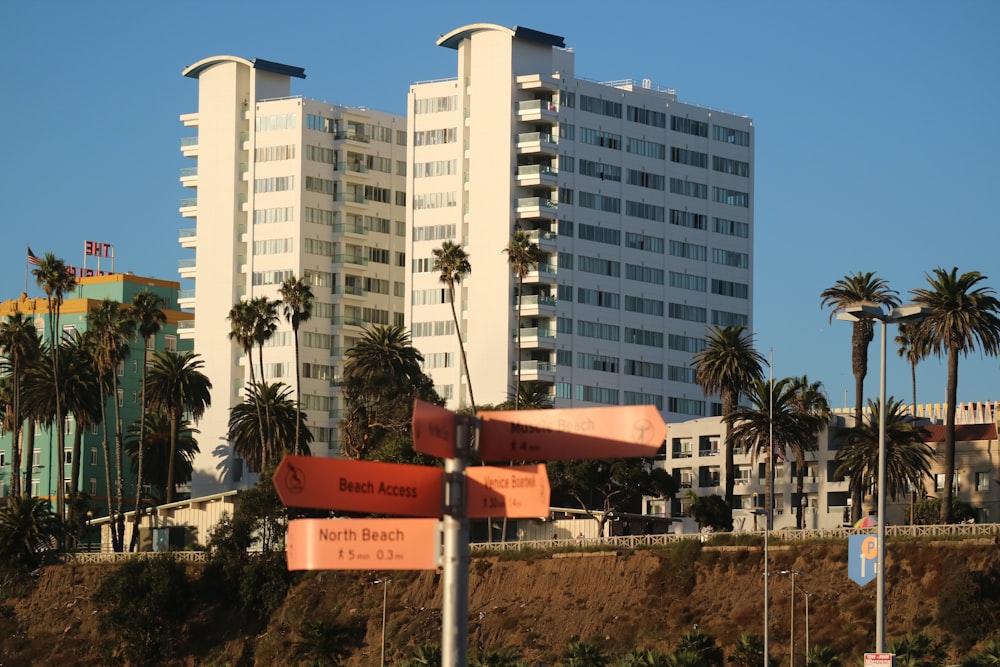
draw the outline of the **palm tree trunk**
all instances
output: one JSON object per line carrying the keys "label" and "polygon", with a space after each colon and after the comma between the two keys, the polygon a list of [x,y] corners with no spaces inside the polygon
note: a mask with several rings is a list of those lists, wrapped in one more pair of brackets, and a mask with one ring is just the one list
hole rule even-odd
{"label": "palm tree trunk", "polygon": [[804,475],[805,461],[804,456],[801,451],[796,451],[796,464],[797,468],[796,475],[796,492],[797,496],[800,501],[796,507],[793,501],[792,511],[795,512],[797,517],[796,522],[797,529],[804,529],[804,509],[801,503],[804,490]]}
{"label": "palm tree trunk", "polygon": [[945,427],[945,448],[944,452],[945,474],[945,480],[940,515],[940,523],[945,524],[951,523],[952,519],[951,511],[953,498],[953,484],[955,465],[955,430],[956,408],[958,373],[958,351],[953,348],[949,348],[948,360],[947,399]]}
{"label": "palm tree trunk", "polygon": [[29,427],[25,430],[25,434],[23,440],[24,444],[23,448],[24,456],[24,480],[22,490],[22,495],[27,496],[31,496],[31,481],[32,463],[35,435],[35,422],[29,419]]}
{"label": "palm tree trunk", "polygon": [[82,454],[82,427],[80,423],[76,421],[73,440],[72,451],[71,480],[71,498],[70,496],[71,512],[76,506],[76,501],[78,493],[80,473],[81,467],[80,458]]}
{"label": "palm tree trunk", "polygon": [[106,413],[106,397],[102,404],[101,425],[102,423],[102,438],[106,484],[106,496],[108,511],[109,523],[109,527],[112,543],[114,546],[116,538],[115,536],[116,526],[113,513],[111,489],[110,456],[110,449],[108,441],[108,437]]}
{"label": "palm tree trunk", "polygon": [[[273,436],[271,432],[270,409],[270,401],[265,401],[265,410],[264,421],[262,424],[262,432],[264,456],[262,464],[262,470],[266,465],[268,453],[273,451]],[[265,376],[263,362],[263,343],[260,343],[258,347],[260,364],[261,386],[263,390],[265,384]]]}
{"label": "palm tree trunk", "polygon": [[517,297],[516,320],[515,324],[516,330],[516,369],[515,386],[514,409],[518,411],[519,407],[521,360],[521,338],[520,327],[521,305],[523,281],[519,276],[516,291]]}
{"label": "palm tree trunk", "polygon": [[146,391],[146,369],[149,337],[143,337],[143,354],[141,379],[140,414],[140,426],[137,459],[136,490],[136,497],[133,516],[133,528],[130,542],[129,551],[134,552],[138,545],[140,525],[141,499],[142,493],[143,457],[145,442]]}
{"label": "palm tree trunk", "polygon": [[10,497],[17,497],[21,495],[21,474],[22,452],[21,431],[22,425],[19,420],[15,425],[15,430],[12,440],[11,482]]}
{"label": "palm tree trunk", "polygon": [[911,416],[916,417],[917,399],[917,391],[916,368],[916,364],[914,361],[911,365],[911,377],[913,400],[912,407]]}
{"label": "palm tree trunk", "polygon": [[450,298],[450,305],[457,336],[466,377],[470,400],[473,414],[477,412],[476,404],[474,398],[472,384],[464,344],[455,306],[455,288],[453,284],[449,284]]}
{"label": "palm tree trunk", "polygon": [[729,511],[731,520],[734,500],[735,478],[734,448],[727,419],[734,412],[738,398],[733,396],[732,392],[726,391],[723,395],[723,422],[725,430],[723,443],[725,476],[725,503]]}
{"label": "palm tree trunk", "polygon": [[295,385],[296,409],[295,440],[292,452],[297,455],[301,453],[300,448],[301,396],[300,375],[300,358],[298,334],[298,326],[293,327],[293,338],[295,361]]}
{"label": "palm tree trunk", "polygon": [[124,494],[123,471],[123,433],[118,396],[118,387],[117,374],[113,380],[113,396],[115,420],[115,434],[116,496],[116,516],[114,520],[116,524],[115,537],[115,552],[124,552],[124,509],[123,502]]}
{"label": "palm tree trunk", "polygon": [[167,485],[166,494],[166,504],[173,503],[175,468],[175,461],[178,443],[179,422],[180,416],[179,414],[180,410],[175,407],[170,412],[170,447],[168,465]]}

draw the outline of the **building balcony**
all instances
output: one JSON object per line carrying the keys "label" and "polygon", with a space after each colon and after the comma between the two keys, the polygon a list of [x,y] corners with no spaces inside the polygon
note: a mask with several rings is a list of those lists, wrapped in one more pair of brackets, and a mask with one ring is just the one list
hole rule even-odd
{"label": "building balcony", "polygon": [[556,169],[546,165],[520,165],[517,169],[517,180],[519,185],[526,187],[540,186],[557,187],[558,173]]}
{"label": "building balcony", "polygon": [[197,243],[197,227],[191,227],[189,228],[183,228],[179,230],[179,242],[182,247],[192,249],[196,247]]}
{"label": "building balcony", "polygon": [[552,329],[537,327],[526,327],[520,329],[521,348],[525,350],[536,349],[555,349],[556,338],[555,333]]}
{"label": "building balcony", "polygon": [[370,172],[369,168],[359,163],[343,162],[339,162],[334,165],[334,170],[338,172],[350,175],[367,176]]}
{"label": "building balcony", "polygon": [[559,80],[552,76],[537,74],[520,75],[516,78],[516,82],[519,89],[526,90],[541,90],[556,93],[559,89]]}
{"label": "building balcony", "polygon": [[523,295],[520,301],[520,307],[519,311],[521,316],[530,317],[537,316],[554,317],[556,310],[556,298],[551,296],[529,295]]}
{"label": "building balcony", "polygon": [[183,338],[190,338],[194,335],[196,319],[192,318],[188,319],[179,320],[177,324],[177,333]]}
{"label": "building balcony", "polygon": [[191,137],[182,137],[180,146],[182,154],[186,157],[197,157],[199,142],[198,136]]}
{"label": "building balcony", "polygon": [[185,127],[198,127],[200,122],[198,112],[194,112],[192,113],[184,114],[179,117],[181,121]]}
{"label": "building balcony", "polygon": [[517,134],[516,142],[517,152],[520,154],[529,154],[546,155],[554,157],[558,154],[558,141],[551,133],[535,132]]}
{"label": "building balcony", "polygon": [[556,281],[556,276],[557,270],[555,266],[548,264],[540,263],[535,270],[529,272],[523,280],[524,284],[554,284]]}
{"label": "building balcony", "polygon": [[349,285],[345,285],[340,293],[341,294],[348,297],[364,298],[368,296],[368,291],[358,286]]}
{"label": "building balcony", "polygon": [[342,131],[334,133],[334,138],[337,142],[342,140],[353,142],[364,145],[370,144],[370,137],[362,133],[354,131]]}
{"label": "building balcony", "polygon": [[545,362],[532,360],[526,360],[521,362],[520,371],[520,380],[524,382],[534,381],[551,382],[555,382],[556,365],[549,362]]}
{"label": "building balcony", "polygon": [[364,197],[361,193],[339,192],[334,194],[333,198],[335,201],[350,205],[367,206],[370,202],[370,200]]}
{"label": "building balcony", "polygon": [[368,229],[365,228],[363,224],[351,223],[335,223],[333,226],[334,233],[338,233],[350,235],[363,236],[368,236]]}
{"label": "building balcony", "polygon": [[360,255],[354,254],[335,254],[332,258],[333,264],[350,264],[362,266],[367,266],[368,260]]}
{"label": "building balcony", "polygon": [[179,211],[183,218],[197,218],[197,198],[182,198],[179,202]]}
{"label": "building balcony", "polygon": [[196,272],[196,258],[186,258],[178,260],[178,271],[182,278],[193,278]]}
{"label": "building balcony", "polygon": [[558,119],[558,110],[555,104],[551,102],[540,100],[526,100],[518,103],[517,111],[518,119],[527,122],[540,122],[555,123]]}
{"label": "building balcony", "polygon": [[181,169],[179,179],[181,184],[185,187],[196,188],[198,180],[198,167],[186,167]]}
{"label": "building balcony", "polygon": [[361,328],[364,328],[366,325],[365,321],[359,316],[337,316],[332,319],[331,323],[335,326],[349,326]]}
{"label": "building balcony", "polygon": [[558,215],[558,205],[555,201],[542,197],[518,198],[515,211],[518,220],[556,220]]}
{"label": "building balcony", "polygon": [[527,232],[530,241],[536,244],[540,250],[547,252],[555,252],[557,245],[557,240],[558,236],[556,232],[541,230],[532,230]]}

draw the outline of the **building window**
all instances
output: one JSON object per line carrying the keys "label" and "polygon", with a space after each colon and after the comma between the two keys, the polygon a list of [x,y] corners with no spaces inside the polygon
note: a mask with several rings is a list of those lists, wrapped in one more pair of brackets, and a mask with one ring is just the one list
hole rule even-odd
{"label": "building window", "polygon": [[977,492],[987,492],[990,488],[990,472],[975,472],[975,487]]}
{"label": "building window", "polygon": [[90,450],[89,464],[93,466],[98,464],[98,450],[96,447],[92,447]]}
{"label": "building window", "polygon": [[671,118],[671,130],[707,138],[708,134],[708,124],[704,122],[672,115]]}
{"label": "building window", "polygon": [[41,449],[35,448],[32,453],[32,467],[41,467]]}
{"label": "building window", "polygon": [[64,451],[64,465],[72,465],[73,452],[72,448],[65,448]]}
{"label": "building window", "polygon": [[177,353],[177,339],[176,335],[166,335],[164,338],[164,350],[169,353]]}
{"label": "building window", "polygon": [[93,499],[97,494],[97,478],[91,477],[88,481],[89,494]]}

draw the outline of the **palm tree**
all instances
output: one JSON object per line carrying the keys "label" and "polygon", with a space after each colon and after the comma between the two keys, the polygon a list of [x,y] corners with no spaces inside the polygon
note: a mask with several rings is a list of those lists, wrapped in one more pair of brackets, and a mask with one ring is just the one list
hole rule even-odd
{"label": "palm tree", "polygon": [[584,641],[574,638],[569,641],[567,648],[562,655],[558,664],[564,667],[606,667],[610,660],[596,641]]}
{"label": "palm tree", "polygon": [[[75,426],[73,436],[70,493],[70,513],[79,508],[77,501],[79,490],[82,455],[82,440],[85,429],[101,422],[103,410],[100,381],[94,361],[91,336],[79,335],[62,342],[59,363],[59,374],[62,387],[62,398],[65,412],[73,415]],[[48,382],[41,387],[46,394],[52,394],[47,389],[52,383]]]}
{"label": "palm tree", "polygon": [[[839,313],[843,312],[849,307],[863,304],[885,306],[892,308],[899,304],[896,291],[891,289],[886,281],[876,276],[874,272],[857,272],[846,276],[821,293],[821,306],[832,306],[830,321]],[[855,423],[861,423],[864,391],[863,386],[868,368],[868,350],[874,334],[873,320],[866,318],[859,318],[853,322],[852,341],[852,369],[856,384],[855,403]]]}
{"label": "palm tree", "polygon": [[749,632],[742,632],[738,638],[734,647],[729,656],[729,662],[736,667],[758,667],[763,663],[764,649],[763,640],[759,635]]}
{"label": "palm tree", "polygon": [[[130,351],[129,341],[134,336],[135,324],[128,312],[119,302],[106,298],[88,313],[88,331],[94,338],[94,360],[99,376],[104,380],[107,390],[104,395],[112,399],[114,415],[115,451],[115,509],[112,515],[109,501],[109,515],[116,517],[111,526],[112,541],[116,552],[124,551],[124,525],[123,502],[124,493],[123,470],[123,440],[124,432],[120,412],[118,368]],[[106,471],[108,466],[107,429],[105,419],[105,439]]]}
{"label": "palm tree", "polygon": [[[58,374],[59,354],[59,342],[61,338],[60,313],[64,295],[76,287],[76,278],[64,261],[48,251],[44,256],[32,270],[37,285],[42,288],[47,298],[49,346],[52,351],[53,387],[57,415],[62,415],[61,402],[61,387]],[[57,482],[57,516],[65,518],[63,473],[61,463]],[[61,462],[64,446],[64,424],[61,417],[56,420],[57,446]]]}
{"label": "palm tree", "polygon": [[147,378],[148,404],[151,409],[165,412],[170,420],[170,452],[168,460],[166,503],[172,502],[175,486],[177,452],[182,418],[187,413],[197,422],[211,404],[212,383],[202,371],[204,364],[197,354],[188,351],[180,353],[166,351],[154,353],[151,367]]}
{"label": "palm tree", "polygon": [[696,654],[699,658],[697,664],[703,667],[723,667],[724,661],[723,650],[717,645],[715,637],[700,630],[696,629],[683,634],[677,642],[676,653],[689,652]]}
{"label": "palm tree", "polygon": [[543,382],[530,381],[528,382],[520,383],[517,388],[517,393],[518,399],[516,404],[508,400],[496,408],[499,409],[523,409],[533,410],[542,409],[550,409],[554,407],[550,390],[550,385]]}
{"label": "palm tree", "polygon": [[948,368],[945,431],[945,482],[941,510],[941,523],[951,522],[951,512],[955,463],[955,417],[957,401],[958,367],[959,356],[966,356],[979,346],[986,355],[996,355],[1000,349],[1000,304],[993,289],[981,284],[987,277],[974,270],[959,275],[956,267],[949,272],[937,267],[932,274],[925,274],[929,287],[911,290],[914,303],[930,310],[929,314],[917,325],[914,336],[917,348],[928,354],[933,353],[939,358],[946,355]]}
{"label": "palm tree", "polygon": [[517,229],[512,235],[507,247],[502,251],[508,255],[508,261],[514,275],[517,279],[516,296],[517,312],[516,333],[516,369],[514,399],[514,410],[519,409],[519,395],[521,360],[521,345],[520,322],[522,290],[524,278],[537,267],[541,259],[541,254],[538,247],[526,232]]}
{"label": "palm tree", "polygon": [[[311,317],[313,297],[310,285],[300,278],[288,277],[280,287],[285,318],[292,326],[295,358],[295,382],[296,404],[297,410],[301,411],[301,394],[300,375],[299,342],[298,334],[301,323],[308,321]],[[299,452],[299,439],[300,431],[298,427],[301,418],[296,418],[295,454]]]}
{"label": "palm tree", "polygon": [[616,663],[616,667],[668,667],[669,661],[668,656],[661,651],[656,649],[642,648],[636,648],[621,657]]}
{"label": "palm tree", "polygon": [[[909,492],[911,488],[922,486],[924,478],[930,476],[930,463],[934,456],[934,449],[924,441],[925,431],[906,414],[905,405],[900,401],[888,396],[886,400],[885,436],[886,450],[886,480],[889,497],[895,499]],[[880,430],[880,406],[878,402],[869,400],[868,420],[844,431],[845,440],[842,448],[837,452],[838,475],[848,475],[850,479],[849,487],[853,498],[863,499],[865,489],[873,489],[878,473],[878,465]]]}
{"label": "palm tree", "polygon": [[487,649],[474,652],[469,661],[469,667],[521,667],[526,664],[521,657],[521,653],[517,648],[511,647],[496,649]]}
{"label": "palm tree", "polygon": [[12,434],[11,471],[11,481],[10,496],[21,496],[20,477],[22,454],[20,439],[24,418],[24,411],[21,400],[25,375],[32,362],[39,357],[41,344],[33,324],[17,310],[10,317],[0,323],[0,343],[9,380],[10,401],[9,412],[11,418],[9,425]]}
{"label": "palm tree", "polygon": [[[228,426],[228,439],[235,453],[246,461],[250,471],[261,471],[266,469],[270,463],[276,462],[283,452],[291,452],[295,446],[296,432],[300,433],[301,441],[299,449],[304,454],[310,454],[308,444],[314,439],[308,427],[301,423],[305,419],[291,398],[291,388],[283,383],[271,383],[261,382],[250,386],[247,390],[246,400],[231,409]],[[269,421],[262,428],[271,435],[267,437],[262,436],[260,424],[255,416],[265,411]]]}
{"label": "palm tree", "polygon": [[908,634],[900,639],[889,642],[886,651],[895,655],[895,664],[901,667],[934,667],[944,664],[947,656],[947,651],[942,643],[934,640],[923,632]]}
{"label": "palm tree", "polygon": [[439,667],[442,663],[442,655],[440,646],[436,644],[421,644],[415,648],[414,653],[412,658],[401,663],[403,667]]}
{"label": "palm tree", "polygon": [[430,379],[422,370],[423,355],[412,346],[410,336],[404,327],[376,325],[365,330],[357,343],[346,352],[343,381],[344,394],[348,412],[347,424],[344,430],[345,446],[349,454],[358,458],[367,458],[376,451],[386,437],[409,437],[414,398],[418,398],[435,403],[440,402]]}
{"label": "palm tree", "polygon": [[440,281],[448,286],[450,305],[469,391],[470,403],[474,415],[476,410],[472,384],[460,325],[455,304],[456,296],[456,284],[460,283],[463,278],[471,272],[471,266],[467,254],[461,246],[450,241],[444,241],[441,247],[431,250],[434,257],[433,270],[440,272]]}
{"label": "palm tree", "polygon": [[[138,472],[138,461],[141,455],[145,459],[146,479],[151,487],[159,491],[155,498],[158,504],[165,502],[170,463],[171,433],[170,419],[164,413],[150,413],[143,419],[134,421],[128,428],[129,437],[125,442],[125,450],[132,458],[132,470]],[[174,460],[175,480],[177,484],[189,483],[193,473],[193,461],[200,449],[194,437],[199,431],[191,426],[187,420],[183,419],[178,423],[178,439]]]}
{"label": "palm tree", "polygon": [[[762,367],[766,360],[753,348],[753,337],[744,326],[710,327],[705,349],[695,354],[693,358],[697,381],[706,394],[722,395],[722,415],[725,420],[731,417],[739,404],[740,396],[752,382],[763,379]],[[731,512],[734,503],[735,472],[733,442],[728,428],[724,441],[724,460],[726,484],[725,491],[725,501]]]}
{"label": "palm tree", "polygon": [[773,457],[766,456],[770,450],[777,456],[783,443],[805,441],[812,428],[812,420],[803,418],[796,410],[794,384],[790,377],[779,380],[756,380],[748,386],[747,394],[750,406],[737,408],[733,413],[724,419],[730,429],[733,443],[750,452],[753,463],[762,456],[766,458],[766,499],[768,511],[768,529],[771,528],[771,519],[773,475]]}
{"label": "palm tree", "polygon": [[0,507],[0,560],[11,563],[15,563],[32,570],[38,565],[38,552],[56,547],[62,531],[62,523],[52,511],[50,500],[25,495],[10,495],[6,505]]}
{"label": "palm tree", "polygon": [[262,296],[253,298],[249,302],[249,307],[253,315],[252,337],[258,348],[260,376],[262,382],[265,378],[263,359],[263,348],[265,344],[272,336],[277,329],[279,317],[278,312],[279,300],[272,300]]}
{"label": "palm tree", "polygon": [[917,392],[916,368],[918,363],[925,355],[923,351],[917,347],[914,336],[916,324],[908,322],[899,322],[895,342],[898,346],[898,355],[909,363],[911,371],[912,399],[910,414],[916,416]]}
{"label": "palm tree", "polygon": [[838,655],[831,648],[824,646],[814,646],[809,651],[806,657],[805,667],[841,667],[842,663]]}
{"label": "palm tree", "polygon": [[234,304],[227,317],[230,323],[230,330],[228,337],[239,345],[243,351],[249,370],[251,384],[255,382],[255,373],[253,364],[252,353],[255,342],[253,331],[255,318],[249,301],[241,301]]}
{"label": "palm tree", "polygon": [[[804,429],[803,433],[804,439],[785,443],[796,457],[796,496],[801,499],[804,491],[805,455],[807,451],[815,451],[817,444],[817,437],[829,423],[831,411],[821,382],[809,382],[808,377],[804,375],[793,379],[792,389],[793,393],[792,403],[794,411],[802,418]],[[805,526],[801,504],[796,519],[797,528],[801,529]],[[795,511],[795,502],[791,510]]]}
{"label": "palm tree", "polygon": [[[148,352],[151,346],[150,342],[167,319],[160,306],[160,297],[145,289],[133,296],[129,311],[143,340],[143,352],[141,376],[139,440],[144,442],[146,410],[146,393],[145,389],[147,372]],[[136,474],[136,497],[132,537],[130,543],[130,551],[134,551],[138,543],[143,479],[143,469],[144,447],[138,447],[134,470]]]}

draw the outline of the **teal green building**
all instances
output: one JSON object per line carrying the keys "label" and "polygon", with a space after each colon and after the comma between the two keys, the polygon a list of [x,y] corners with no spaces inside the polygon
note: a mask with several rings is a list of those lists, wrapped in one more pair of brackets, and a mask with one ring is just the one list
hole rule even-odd
{"label": "teal green building", "polygon": [[[190,341],[181,341],[177,331],[193,321],[193,314],[181,311],[177,301],[180,295],[179,283],[124,274],[80,278],[74,291],[64,296],[59,323],[64,337],[87,331],[87,314],[107,298],[129,305],[136,294],[147,290],[160,297],[160,306],[166,317],[149,350],[150,358],[154,350],[190,350]],[[21,486],[24,491],[25,479],[31,495],[49,498],[55,507],[57,487],[61,479],[68,492],[71,481],[73,439],[78,427],[71,413],[66,419],[65,444],[57,443],[56,430],[39,424],[24,424],[22,435]],[[81,455],[78,491],[88,495],[95,517],[107,514],[109,492],[106,481],[103,436],[100,425],[85,428],[81,436]],[[124,362],[118,369],[118,400],[124,430],[140,417],[143,340],[136,333]],[[0,318],[7,318],[18,312],[31,320],[43,341],[49,340],[48,300],[44,297],[30,298],[23,292],[19,298],[0,303]],[[11,432],[5,430],[0,438],[0,500],[10,493],[13,470]],[[123,476],[125,487],[125,509],[132,510],[136,495],[135,480],[130,457],[123,453]],[[116,478],[114,451],[114,406],[110,398],[105,405],[112,486]]]}

